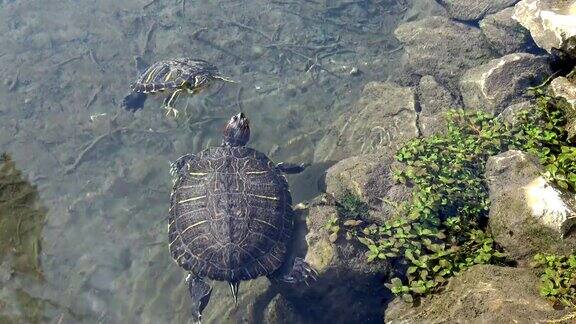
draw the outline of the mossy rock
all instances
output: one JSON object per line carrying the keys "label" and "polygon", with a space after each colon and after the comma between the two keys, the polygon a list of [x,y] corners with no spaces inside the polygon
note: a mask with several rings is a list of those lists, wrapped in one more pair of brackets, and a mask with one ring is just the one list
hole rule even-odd
{"label": "mossy rock", "polygon": [[9,298],[5,300],[0,300],[0,323],[38,323],[44,321],[44,310],[48,302],[32,295],[22,288],[18,288],[17,281],[22,280],[34,280],[42,282],[43,278],[42,266],[40,257],[41,251],[41,236],[47,209],[41,206],[37,189],[24,179],[21,171],[17,169],[15,163],[6,153],[0,159],[0,268],[0,294],[8,294]]}
{"label": "mossy rock", "polygon": [[475,265],[460,275],[453,278],[442,292],[428,297],[421,300],[419,305],[415,307],[404,302],[399,298],[390,303],[385,310],[385,323],[391,323],[529,323],[544,322],[561,318],[566,315],[566,311],[555,310],[551,304],[539,296],[538,289],[539,278],[533,269],[502,267],[491,265]]}

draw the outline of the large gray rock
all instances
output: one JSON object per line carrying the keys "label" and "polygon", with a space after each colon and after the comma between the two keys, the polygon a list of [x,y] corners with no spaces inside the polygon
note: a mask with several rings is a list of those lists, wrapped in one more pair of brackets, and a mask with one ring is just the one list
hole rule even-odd
{"label": "large gray rock", "polygon": [[418,307],[413,307],[398,298],[388,305],[385,311],[385,323],[392,323],[535,323],[545,322],[563,317],[568,312],[555,310],[552,305],[539,295],[538,290],[539,279],[532,269],[522,268],[501,267],[490,265],[475,265],[459,276],[452,278],[445,289],[439,293],[423,299]]}
{"label": "large gray rock", "polygon": [[529,32],[516,21],[511,18],[514,13],[514,8],[510,7],[492,15],[488,15],[483,19],[479,23],[481,30],[496,52],[502,55],[527,51],[533,47],[533,41]]}
{"label": "large gray rock", "polygon": [[402,24],[395,31],[395,36],[404,46],[406,52],[405,57],[407,72],[422,75],[432,75],[440,81],[456,81],[466,69],[482,64],[495,57],[489,43],[478,28],[461,23],[453,21],[445,17],[434,16],[417,21]]}
{"label": "large gray rock", "polygon": [[495,13],[507,7],[514,5],[519,0],[436,0],[445,7],[450,17],[457,20],[474,21],[479,20],[488,14]]}
{"label": "large gray rock", "polygon": [[576,196],[562,192],[543,177],[544,169],[536,158],[523,152],[513,150],[492,157],[487,161],[485,174],[489,189],[490,201],[489,226],[495,240],[507,253],[514,260],[522,264],[528,263],[536,253],[556,253],[560,254],[571,253],[576,246],[576,239],[573,235],[565,236],[576,221]]}
{"label": "large gray rock", "polygon": [[429,136],[433,134],[441,133],[446,130],[446,122],[445,113],[451,109],[461,108],[463,105],[459,97],[453,94],[446,88],[435,80],[434,76],[423,76],[420,80],[417,90],[418,102],[421,110],[419,114],[419,126],[423,136]]}
{"label": "large gray rock", "polygon": [[551,91],[552,95],[566,99],[568,104],[565,111],[568,121],[566,127],[568,134],[568,138],[571,140],[576,140],[576,79],[570,80],[564,77],[559,77],[552,80],[549,89]]}
{"label": "large gray rock", "polygon": [[567,39],[576,35],[576,0],[523,0],[516,4],[513,19],[517,20],[521,25],[528,29],[537,45],[550,53],[552,48],[560,48]]}
{"label": "large gray rock", "polygon": [[540,83],[552,73],[546,57],[523,53],[514,53],[491,61],[481,66],[468,70],[462,78],[460,82],[460,86],[465,106],[470,109],[479,109],[490,113],[497,114],[510,105],[525,100],[525,92],[526,88]]}
{"label": "large gray rock", "polygon": [[416,123],[415,97],[413,88],[401,87],[391,83],[370,82],[365,86],[361,97],[354,109],[338,118],[318,145],[314,158],[314,162],[333,161],[356,155],[390,151],[394,152],[399,146],[408,140],[418,136],[418,131]]}

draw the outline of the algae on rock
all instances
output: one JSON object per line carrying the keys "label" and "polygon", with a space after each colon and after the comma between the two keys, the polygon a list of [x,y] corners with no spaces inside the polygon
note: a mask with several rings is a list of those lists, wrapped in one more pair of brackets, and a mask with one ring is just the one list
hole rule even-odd
{"label": "algae on rock", "polygon": [[[12,286],[15,280],[43,280],[42,264],[40,259],[41,249],[41,236],[46,214],[45,208],[41,206],[36,188],[23,178],[22,173],[16,167],[14,162],[8,154],[3,154],[0,159],[0,287]],[[43,310],[47,302],[30,294],[22,288],[17,288],[16,290],[8,293],[13,294],[15,298],[7,303],[0,299],[0,321],[9,323],[12,321],[17,322],[40,323],[43,319]]]}
{"label": "algae on rock", "polygon": [[41,248],[41,234],[46,212],[38,201],[38,193],[35,188],[24,179],[20,171],[16,169],[15,164],[6,153],[0,162],[0,263],[10,255],[13,257],[13,270],[20,274],[31,274],[39,278],[42,277],[40,258]]}

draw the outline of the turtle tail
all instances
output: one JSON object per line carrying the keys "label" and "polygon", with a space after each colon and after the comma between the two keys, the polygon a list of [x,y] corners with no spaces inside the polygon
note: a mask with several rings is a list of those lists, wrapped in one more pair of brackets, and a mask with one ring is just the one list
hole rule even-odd
{"label": "turtle tail", "polygon": [[146,93],[134,92],[132,91],[122,100],[121,107],[126,110],[134,112],[144,107],[144,103],[147,97]]}
{"label": "turtle tail", "polygon": [[229,282],[229,284],[230,290],[233,296],[235,303],[235,305],[237,305],[238,299],[238,294],[239,286],[240,282],[238,281],[234,282]]}

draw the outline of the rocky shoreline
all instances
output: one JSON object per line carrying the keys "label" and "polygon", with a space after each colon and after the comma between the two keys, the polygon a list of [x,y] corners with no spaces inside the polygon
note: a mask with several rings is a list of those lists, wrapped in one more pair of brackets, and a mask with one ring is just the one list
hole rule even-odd
{"label": "rocky shoreline", "polygon": [[[534,109],[526,89],[550,82],[550,95],[566,98],[569,138],[574,138],[574,109],[576,101],[576,78],[556,77],[558,55],[572,56],[572,65],[576,50],[571,41],[576,40],[576,1],[512,1],[439,1],[447,14],[404,23],[394,33],[405,49],[404,67],[397,77],[385,82],[373,82],[366,85],[361,98],[350,111],[334,122],[332,130],[321,139],[314,155],[316,162],[339,160],[326,174],[326,195],[313,200],[309,208],[306,260],[320,270],[319,286],[302,294],[332,301],[322,307],[326,314],[314,314],[320,321],[337,318],[337,323],[377,321],[379,311],[386,323],[443,322],[537,322],[562,318],[569,310],[558,310],[538,295],[538,274],[529,264],[536,253],[570,254],[576,246],[572,228],[576,214],[576,194],[568,193],[542,176],[546,171],[531,154],[512,150],[492,157],[487,161],[485,177],[489,188],[490,210],[487,229],[515,266],[476,265],[455,278],[439,293],[421,300],[416,308],[397,298],[389,303],[391,293],[372,289],[391,277],[395,265],[387,262],[367,262],[361,244],[334,238],[326,225],[339,216],[337,203],[331,202],[352,193],[369,206],[362,221],[381,223],[390,218],[390,202],[400,203],[410,198],[411,189],[392,180],[391,170],[396,163],[392,157],[398,148],[410,140],[444,132],[447,126],[442,114],[451,109],[462,108],[466,111],[483,111],[513,123],[519,112]],[[381,298],[384,308],[375,311],[373,303],[358,301],[362,289],[368,298]],[[354,314],[341,311],[348,305],[354,305]],[[545,19],[552,14],[563,19]]]}

